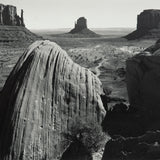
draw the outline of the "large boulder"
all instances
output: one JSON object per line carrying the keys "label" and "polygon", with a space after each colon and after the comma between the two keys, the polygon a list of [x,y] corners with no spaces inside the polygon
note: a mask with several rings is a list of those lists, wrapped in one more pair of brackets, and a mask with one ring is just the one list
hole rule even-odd
{"label": "large boulder", "polygon": [[8,78],[1,93],[0,100],[0,160],[40,160],[44,159],[49,160],[53,160],[60,159],[63,153],[67,148],[71,142],[67,140],[63,134],[69,132],[73,123],[76,123],[77,118],[86,122],[91,121],[100,124],[105,114],[105,111],[100,96],[103,92],[101,83],[97,76],[88,70],[80,66],[72,61],[65,51],[61,49],[58,45],[53,42],[47,41],[36,41],[24,53],[19,60]]}
{"label": "large boulder", "polygon": [[160,51],[157,52],[157,54],[146,56],[148,55],[142,55],[134,57],[131,59],[127,61],[127,86],[130,104],[135,107],[142,111],[147,111],[147,113],[151,116],[156,116],[158,118],[160,114],[160,96],[159,92],[160,88],[160,59],[159,55]]}
{"label": "large boulder", "polygon": [[155,129],[160,129],[160,117],[159,119],[160,111],[160,93],[159,95],[160,85],[160,46],[158,42],[156,44],[150,47],[143,52],[137,55],[132,58],[127,60],[126,64],[126,68],[127,72],[126,77],[127,87],[130,105],[134,108],[135,108],[149,120],[145,122],[148,124],[148,129],[152,129],[157,130]]}

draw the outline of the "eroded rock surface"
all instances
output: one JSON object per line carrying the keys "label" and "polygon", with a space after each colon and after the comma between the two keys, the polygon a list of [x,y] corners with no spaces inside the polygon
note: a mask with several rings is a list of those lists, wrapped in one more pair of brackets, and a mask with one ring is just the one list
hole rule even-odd
{"label": "eroded rock surface", "polygon": [[103,93],[100,80],[93,73],[73,62],[69,57],[65,51],[60,48],[57,44],[47,41],[37,41],[31,45],[21,57],[8,78],[4,87],[1,93],[0,100],[0,160],[40,160],[44,159],[49,160],[60,159],[63,153],[71,142],[68,142],[63,135],[63,133],[69,131],[73,122],[75,123],[76,119],[82,119],[87,122],[89,120],[100,123],[104,117],[105,113],[100,96]]}

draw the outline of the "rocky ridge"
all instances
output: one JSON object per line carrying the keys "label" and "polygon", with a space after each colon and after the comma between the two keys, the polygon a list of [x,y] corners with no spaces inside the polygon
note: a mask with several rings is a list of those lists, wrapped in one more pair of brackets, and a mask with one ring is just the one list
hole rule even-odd
{"label": "rocky ridge", "polygon": [[60,48],[57,44],[47,41],[37,41],[30,46],[21,57],[12,71],[5,84],[0,96],[0,153],[0,160],[21,160],[60,159],[63,153],[68,147],[71,142],[66,139],[63,135],[63,133],[68,133],[74,121],[75,124],[76,119],[82,119],[87,123],[89,119],[100,124],[105,114],[105,111],[100,96],[103,92],[100,80],[93,73],[73,62],[69,57],[65,51]]}

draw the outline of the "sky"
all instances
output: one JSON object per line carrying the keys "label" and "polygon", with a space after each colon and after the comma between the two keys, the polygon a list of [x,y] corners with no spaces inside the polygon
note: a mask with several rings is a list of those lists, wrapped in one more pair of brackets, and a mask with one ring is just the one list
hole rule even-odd
{"label": "sky", "polygon": [[124,27],[136,27],[137,15],[145,9],[160,9],[160,0],[0,0],[0,3],[13,5],[17,6],[18,13],[20,14],[20,10],[23,9],[24,11],[24,20],[27,28],[32,29],[48,29],[69,28],[74,28],[74,23],[79,17],[83,17],[87,18],[87,23],[89,28],[101,28]]}

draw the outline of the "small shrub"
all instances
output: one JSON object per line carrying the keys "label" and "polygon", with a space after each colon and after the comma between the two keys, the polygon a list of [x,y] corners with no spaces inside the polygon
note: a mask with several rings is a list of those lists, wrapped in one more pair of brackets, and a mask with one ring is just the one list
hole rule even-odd
{"label": "small shrub", "polygon": [[106,142],[106,137],[105,133],[102,132],[101,125],[97,124],[99,123],[89,122],[85,122],[82,120],[76,120],[73,124],[69,133],[65,134],[66,139],[72,142],[77,142],[82,144],[89,153],[97,152],[100,148],[104,147],[104,146]]}

